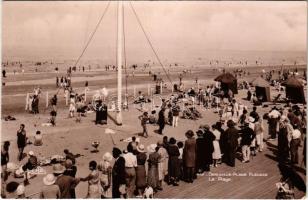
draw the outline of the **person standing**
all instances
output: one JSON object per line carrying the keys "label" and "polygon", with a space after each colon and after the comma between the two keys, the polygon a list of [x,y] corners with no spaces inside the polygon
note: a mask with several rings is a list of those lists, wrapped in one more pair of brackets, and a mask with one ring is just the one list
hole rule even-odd
{"label": "person standing", "polygon": [[26,143],[27,138],[26,135],[25,126],[26,125],[22,124],[21,123],[20,128],[17,132],[17,144],[19,152],[18,155],[18,159],[20,162],[23,158],[23,152],[27,142]]}
{"label": "person standing", "polygon": [[299,126],[298,125],[294,125],[293,127],[294,129],[292,133],[292,138],[290,143],[291,159],[291,164],[298,164],[298,149],[300,145],[301,141],[300,139],[301,137],[301,133],[299,129]]}
{"label": "person standing", "polygon": [[9,141],[5,141],[1,149],[1,166],[3,177],[3,179],[4,183],[7,179],[9,174],[8,173],[7,168],[7,164],[9,161],[9,151],[10,143]]}
{"label": "person standing", "polygon": [[136,169],[136,188],[138,192],[138,196],[142,197],[142,195],[146,186],[146,172],[145,165],[147,158],[147,154],[146,156],[144,145],[141,144],[137,146],[137,152],[138,150],[137,157],[137,165],[138,165]]}
{"label": "person standing", "polygon": [[127,153],[123,155],[123,157],[125,161],[125,167],[126,179],[127,193],[127,197],[129,198],[133,198],[134,194],[136,178],[136,169],[138,165],[137,164],[137,158],[133,153],[133,149],[132,145],[128,145],[127,148]]}
{"label": "person standing", "polygon": [[251,144],[255,137],[254,131],[249,127],[249,123],[245,123],[244,126],[244,127],[241,131],[240,129],[241,136],[240,134],[241,139],[242,153],[243,157],[242,162],[244,163],[248,163],[250,160],[250,148]]}
{"label": "person standing", "polygon": [[57,95],[55,94],[51,99],[50,101],[53,109],[55,112],[57,110],[56,105],[57,107]]}
{"label": "person standing", "polygon": [[176,144],[176,139],[172,137],[171,139],[170,137],[169,143],[170,145],[168,150],[169,158],[168,167],[169,183],[173,185],[174,186],[178,186],[179,172],[179,162],[178,158],[180,154],[179,150]]}
{"label": "person standing", "polygon": [[214,167],[217,167],[218,162],[221,158],[221,151],[219,143],[221,134],[221,132],[217,129],[216,124],[213,124],[212,127],[213,132],[212,132],[215,137],[215,140],[213,142],[214,151],[212,156],[213,156]]}
{"label": "person standing", "polygon": [[147,181],[148,185],[152,187],[155,192],[157,192],[158,182],[158,164],[160,159],[160,155],[158,153],[159,148],[158,148],[156,144],[152,144],[148,146],[147,149],[150,154],[149,153],[148,164],[148,172]]}
{"label": "person standing", "polygon": [[102,189],[102,198],[111,198],[111,192],[110,188],[111,184],[112,170],[111,162],[113,159],[112,155],[108,152],[106,152],[103,156],[103,161],[99,164],[98,168],[101,172],[102,171],[100,178],[100,182]]}
{"label": "person standing", "polygon": [[80,181],[80,179],[78,178],[74,178],[70,176],[66,175],[63,174],[65,170],[63,166],[60,164],[55,164],[53,167],[53,172],[54,174],[57,178],[55,184],[58,185],[61,193],[61,197],[60,198],[70,199],[71,198],[75,198],[71,196],[71,189],[76,187]]}
{"label": "person standing", "polygon": [[192,130],[188,130],[185,134],[186,138],[187,138],[184,145],[183,154],[183,158],[184,170],[185,170],[184,174],[186,181],[186,182],[193,183],[194,173],[195,173],[196,159],[196,149],[197,151],[196,139],[194,138],[194,134]]}
{"label": "person standing", "polygon": [[168,173],[168,162],[169,156],[167,151],[163,146],[163,141],[158,141],[157,143],[157,147],[159,147],[158,153],[160,156],[159,162],[158,165],[158,185],[157,189],[160,190],[162,190],[162,184],[163,180],[167,177]]}
{"label": "person standing", "polygon": [[[204,160],[205,162],[204,156],[205,148],[205,143],[203,135],[204,133],[202,129],[200,129],[196,132],[197,136],[196,142],[195,159],[196,160],[195,163],[196,163],[195,166],[197,175],[203,176],[204,174],[204,165],[205,167]],[[189,177],[190,177],[190,172],[186,170],[191,170],[186,168],[188,167],[185,165],[186,172],[185,174]],[[189,179],[188,177],[188,182],[190,182],[190,178]],[[185,151],[186,144],[185,142],[185,146],[184,149]],[[185,164],[185,160],[184,159],[184,164]],[[189,156],[188,159],[190,159]],[[185,153],[184,154],[185,156]]]}
{"label": "person standing", "polygon": [[149,112],[144,112],[143,115],[142,115],[138,117],[141,121],[141,125],[143,129],[143,135],[146,139],[148,136],[147,126],[146,125],[149,120],[148,113]]}
{"label": "person standing", "polygon": [[47,174],[43,179],[44,186],[42,188],[40,194],[40,199],[59,199],[61,196],[60,190],[59,186],[55,184],[56,180],[56,177],[52,174]]}
{"label": "person standing", "polygon": [[278,162],[281,163],[285,163],[288,161],[289,155],[289,141],[288,136],[289,138],[289,132],[288,127],[287,125],[289,120],[288,120],[286,116],[282,116],[280,120],[279,126],[278,137],[278,145],[277,143],[278,151],[277,155],[278,159]]}
{"label": "person standing", "polygon": [[268,121],[269,134],[270,136],[269,140],[274,140],[276,139],[277,131],[278,119],[280,115],[280,114],[275,106],[271,111],[268,116],[269,116]]}
{"label": "person standing", "polygon": [[173,127],[177,127],[178,126],[178,122],[180,110],[180,108],[175,101],[173,108],[172,106],[172,125]]}
{"label": "person standing", "polygon": [[165,109],[163,106],[159,112],[158,117],[158,122],[159,128],[158,133],[162,135],[163,134],[163,130],[165,126],[166,121],[165,114]]}
{"label": "person standing", "polygon": [[125,159],[120,155],[122,154],[121,150],[115,147],[114,147],[112,152],[114,159],[115,157],[115,162],[112,171],[112,198],[120,198],[122,194],[123,196],[123,191],[120,191],[120,187],[122,188],[124,187],[126,183],[125,170]]}
{"label": "person standing", "polygon": [[238,137],[239,139],[238,131],[235,127],[235,125],[233,121],[228,119],[227,126],[228,127],[225,132],[226,136],[226,156],[226,164],[232,167],[235,167],[235,159],[236,151],[238,147]]}
{"label": "person standing", "polygon": [[99,173],[97,169],[97,165],[96,161],[90,161],[89,166],[90,174],[86,177],[84,178],[80,178],[80,181],[88,181],[88,189],[87,198],[99,198],[101,197],[100,190],[100,178]]}
{"label": "person standing", "polygon": [[264,151],[263,150],[264,144],[263,140],[264,136],[264,132],[263,119],[259,117],[260,118],[254,118],[256,119],[255,126],[256,141],[257,145],[257,150],[260,152]]}
{"label": "person standing", "polygon": [[213,155],[214,149],[213,142],[215,139],[215,135],[210,131],[210,127],[209,125],[205,125],[204,127],[203,125],[203,130],[204,134],[203,135],[205,148],[204,157],[204,165],[205,163],[204,170],[206,171],[210,171],[210,165],[213,164]]}

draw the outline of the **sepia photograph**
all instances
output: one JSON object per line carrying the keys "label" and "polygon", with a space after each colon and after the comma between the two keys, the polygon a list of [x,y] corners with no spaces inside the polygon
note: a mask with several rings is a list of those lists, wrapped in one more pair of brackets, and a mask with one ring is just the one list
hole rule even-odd
{"label": "sepia photograph", "polygon": [[146,198],[167,199],[306,199],[307,53],[307,2],[303,1],[2,1],[1,6],[1,83],[1,199],[85,199],[117,198],[138,199]]}

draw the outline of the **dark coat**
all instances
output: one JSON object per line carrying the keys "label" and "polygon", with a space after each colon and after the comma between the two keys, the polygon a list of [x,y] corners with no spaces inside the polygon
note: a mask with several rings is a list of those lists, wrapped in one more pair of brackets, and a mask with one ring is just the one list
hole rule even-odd
{"label": "dark coat", "polygon": [[226,151],[233,151],[235,152],[238,146],[238,140],[239,136],[238,131],[237,129],[233,127],[234,128],[228,128],[225,132],[227,140],[227,144],[226,147],[227,147]]}
{"label": "dark coat", "polygon": [[169,156],[168,163],[168,175],[175,178],[179,177],[179,168],[180,170],[178,155],[179,157],[180,153],[178,147],[175,145],[170,145],[169,148],[168,152]]}
{"label": "dark coat", "polygon": [[245,127],[239,132],[241,133],[240,137],[243,139],[241,139],[241,143],[242,147],[244,145],[249,145],[250,147],[251,143],[255,137],[254,131],[250,128],[249,127]]}
{"label": "dark coat", "polygon": [[124,184],[126,183],[125,174],[125,160],[123,157],[119,157],[115,162],[112,171],[112,198],[120,198],[121,195],[119,189],[120,185]]}
{"label": "dark coat", "polygon": [[287,127],[285,126],[280,126],[278,134],[278,153],[277,155],[279,159],[279,161],[283,161],[288,159],[289,155],[289,149],[288,134]]}
{"label": "dark coat", "polygon": [[166,121],[164,113],[166,111],[160,110],[158,116],[158,124],[165,124],[165,120]]}
{"label": "dark coat", "polygon": [[205,151],[203,155],[204,155],[204,161],[206,165],[211,164],[213,163],[212,152],[213,154],[214,150],[213,142],[215,139],[216,138],[214,134],[210,131],[205,131],[203,137],[204,139]]}
{"label": "dark coat", "polygon": [[206,151],[205,148],[205,141],[203,137],[198,137],[196,140],[196,165],[197,169],[203,169],[204,165],[205,165],[204,158],[204,152]]}
{"label": "dark coat", "polygon": [[221,127],[221,129],[217,129],[221,132],[221,134],[219,142],[222,155],[223,154],[227,153],[226,152],[227,137],[227,133],[226,135],[225,132]]}
{"label": "dark coat", "polygon": [[55,183],[57,186],[58,184],[61,194],[61,198],[64,199],[62,198],[68,199],[72,198],[71,193],[71,189],[76,187],[79,182],[78,179],[69,176],[63,175],[62,175],[58,177]]}
{"label": "dark coat", "polygon": [[195,167],[196,161],[196,152],[197,148],[196,139],[192,138],[190,138],[185,141],[185,145],[183,151],[183,161],[185,166],[188,167]]}

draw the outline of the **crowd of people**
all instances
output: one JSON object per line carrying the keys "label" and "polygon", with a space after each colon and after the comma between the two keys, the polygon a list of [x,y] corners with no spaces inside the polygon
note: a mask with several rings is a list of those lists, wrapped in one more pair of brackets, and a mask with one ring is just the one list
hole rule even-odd
{"label": "crowd of people", "polygon": [[[221,92],[220,85],[216,84],[201,88],[196,92],[194,88],[172,95],[167,99],[163,99],[158,111],[143,112],[138,118],[141,122],[143,136],[147,138],[149,134],[147,126],[152,123],[159,126],[157,133],[163,135],[163,139],[151,144],[146,147],[141,141],[133,137],[124,150],[114,146],[111,153],[105,152],[100,160],[90,160],[88,167],[89,171],[88,177],[77,177],[78,163],[75,155],[65,149],[63,158],[52,164],[53,172],[45,175],[42,180],[43,187],[38,189],[40,198],[76,198],[75,188],[81,182],[88,182],[87,198],[153,198],[155,194],[164,189],[165,184],[176,187],[185,182],[191,184],[198,178],[202,178],[206,173],[224,163],[230,167],[235,167],[237,158],[243,163],[248,163],[252,161],[252,157],[262,153],[265,147],[265,141],[270,143],[277,140],[277,160],[280,165],[287,165],[294,166],[306,164],[306,106],[301,107],[297,105],[286,104],[282,107],[270,106],[268,112],[261,116],[257,106],[253,106],[251,110],[242,102],[235,99],[232,90]],[[33,176],[33,170],[40,168],[40,162],[32,150],[28,154],[28,162],[14,171],[14,176],[18,178],[24,178],[24,184],[13,181],[7,183],[10,172],[8,164],[10,160],[9,153],[10,142],[5,140],[1,150],[2,182],[2,198],[25,198],[25,190],[27,190],[28,179]],[[185,141],[164,135],[165,126],[177,127],[182,120],[189,119],[195,120],[203,117],[198,110],[198,105],[207,110],[211,110],[219,116],[219,120],[214,124],[200,123],[198,130],[188,130],[182,133],[186,137]],[[81,115],[87,107],[82,96],[75,94],[71,88],[69,92],[69,117],[74,117],[77,111],[76,122],[81,122]],[[18,162],[22,161],[25,157],[24,148],[30,142],[23,123],[17,132]],[[93,108],[96,112],[95,124],[107,124],[107,106],[99,99]],[[283,175],[279,187],[289,188],[281,195],[294,197],[294,183]],[[57,95],[54,95],[51,100],[52,111],[51,118],[51,124],[56,125],[55,119],[57,108]],[[43,145],[41,133],[37,131],[33,144],[39,146]],[[299,148],[303,144],[303,159],[299,160]],[[267,131],[264,125],[267,120],[269,138],[264,138]],[[143,95],[139,93],[138,99],[145,103]],[[184,103],[182,109],[180,103]]]}

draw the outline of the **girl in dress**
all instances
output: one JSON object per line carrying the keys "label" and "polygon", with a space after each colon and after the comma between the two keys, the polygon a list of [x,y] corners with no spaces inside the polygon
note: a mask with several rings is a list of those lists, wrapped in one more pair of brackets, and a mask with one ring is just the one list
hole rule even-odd
{"label": "girl in dress", "polygon": [[97,169],[97,165],[96,161],[90,161],[89,165],[90,173],[88,176],[84,178],[80,178],[80,181],[88,181],[88,193],[86,198],[92,198],[90,199],[99,198],[101,197],[100,190],[100,184],[99,186],[100,181],[99,177],[99,173]]}
{"label": "girl in dress", "polygon": [[98,169],[102,172],[100,177],[100,181],[102,189],[102,198],[110,198],[112,197],[111,190],[111,185],[112,167],[111,162],[113,158],[111,154],[108,152],[106,152],[103,156],[103,160],[99,165]]}
{"label": "girl in dress", "polygon": [[221,133],[217,128],[215,123],[213,126],[212,124],[212,131],[215,136],[215,140],[213,141],[214,151],[212,155],[213,157],[213,161],[214,167],[218,167],[217,166],[218,161],[221,159],[221,152],[219,143],[221,134]]}

